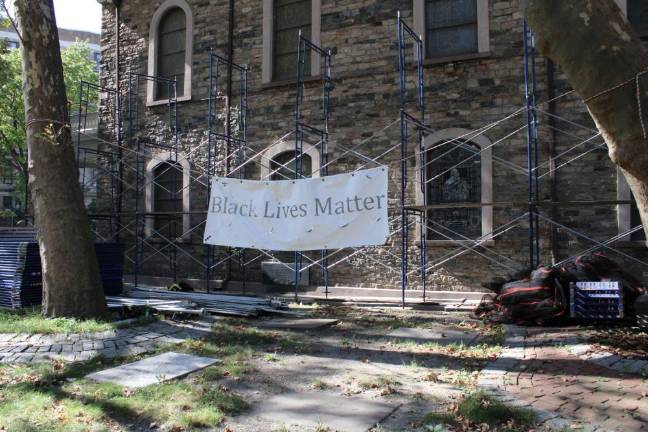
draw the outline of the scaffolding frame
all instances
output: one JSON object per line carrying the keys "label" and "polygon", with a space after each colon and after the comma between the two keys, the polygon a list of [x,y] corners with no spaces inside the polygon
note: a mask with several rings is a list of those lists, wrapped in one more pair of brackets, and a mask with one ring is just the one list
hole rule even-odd
{"label": "scaffolding frame", "polygon": [[[216,175],[220,164],[216,158],[217,144],[224,141],[226,145],[225,158],[225,177],[231,177],[235,176],[240,179],[245,178],[246,171],[244,163],[247,153],[248,103],[248,65],[239,65],[228,59],[210,51],[209,60],[209,88],[207,121],[208,131],[207,201],[211,194],[212,180]],[[225,68],[227,72],[227,85],[231,87],[234,72],[238,75],[239,86],[237,99],[239,103],[238,113],[236,117],[238,129],[232,130],[232,100],[234,96],[223,95],[219,81],[222,76],[221,67]],[[212,275],[215,265],[215,247],[206,243],[206,256],[205,275],[208,293],[210,291]],[[244,249],[234,248],[236,249],[228,249],[227,256],[236,255],[243,284],[243,293],[246,289],[246,258]],[[216,117],[219,106],[222,106],[225,113],[223,127],[219,128]],[[231,278],[231,260],[227,259],[227,278]],[[235,169],[231,168],[233,159]]]}
{"label": "scaffolding frame", "polygon": [[[332,70],[332,55],[330,50],[324,50],[305,38],[300,28],[298,34],[297,71],[294,114],[295,118],[294,130],[295,144],[294,152],[295,162],[294,179],[300,179],[305,177],[303,170],[304,142],[304,137],[306,133],[313,135],[318,139],[320,147],[320,177],[328,176],[328,153],[330,110],[330,94],[333,89]],[[323,63],[321,101],[321,120],[315,124],[305,118],[303,111],[304,104],[306,61],[310,59],[307,53],[318,56]],[[302,268],[304,256],[302,252],[296,251],[294,255],[294,297],[297,302],[299,298],[299,286],[301,279]],[[328,298],[329,291],[328,280],[328,254],[327,250],[322,250],[320,263],[325,291],[325,297]],[[313,173],[307,173],[309,177]]]}
{"label": "scaffolding frame", "polygon": [[[229,278],[232,260],[238,263],[244,290],[247,277],[247,267],[264,256],[279,262],[294,273],[294,294],[297,301],[303,272],[313,268],[320,268],[327,299],[329,292],[329,273],[331,269],[356,257],[362,257],[400,276],[402,306],[406,306],[406,293],[414,276],[418,274],[424,303],[427,295],[429,274],[470,252],[511,271],[539,266],[542,262],[541,223],[594,244],[551,265],[561,265],[584,253],[605,249],[648,268],[648,263],[616,248],[613,242],[642,229],[641,225],[607,239],[599,240],[543,214],[545,208],[631,205],[629,200],[595,200],[547,201],[540,198],[540,180],[604,146],[599,131],[541,109],[572,92],[566,93],[542,103],[538,102],[535,37],[526,22],[522,22],[524,95],[521,108],[497,120],[444,143],[450,150],[428,161],[425,137],[436,130],[425,122],[425,87],[423,41],[398,13],[396,21],[399,83],[399,111],[394,121],[354,146],[336,145],[340,152],[332,159],[329,151],[330,95],[334,88],[331,52],[312,43],[299,32],[297,57],[294,114],[294,128],[278,140],[294,139],[294,158],[278,166],[291,172],[293,180],[313,175],[304,171],[304,143],[313,138],[320,151],[319,176],[327,176],[333,163],[348,155],[360,160],[355,172],[372,163],[382,165],[386,156],[399,150],[400,158],[385,164],[397,165],[400,171],[400,185],[394,196],[399,204],[389,222],[395,227],[389,236],[399,236],[399,255],[387,247],[365,247],[321,251],[319,259],[302,252],[294,252],[294,267],[280,261],[271,251],[257,250],[255,255],[244,249],[227,250],[224,259],[216,260],[214,245],[204,245],[205,260],[190,259],[203,266],[208,292],[214,275],[221,265],[226,264]],[[92,220],[109,220],[112,230],[101,238],[117,239],[126,233],[135,239],[134,245],[127,249],[127,258],[133,265],[136,286],[147,253],[168,258],[175,281],[177,277],[177,255],[187,255],[182,238],[198,230],[205,222],[192,226],[179,237],[161,237],[162,247],[152,247],[146,234],[146,222],[152,218],[167,218],[177,226],[177,215],[205,216],[208,209],[173,213],[148,212],[142,205],[142,197],[152,180],[146,178],[145,162],[154,148],[172,152],[178,162],[181,147],[176,79],[152,76],[129,71],[127,94],[127,140],[122,146],[122,115],[116,102],[113,117],[116,142],[103,142],[105,148],[96,150],[95,157],[106,157],[109,161],[102,173],[112,180],[108,212],[92,214]],[[427,169],[445,155],[457,149],[469,150],[471,155],[456,166],[481,155],[488,148],[475,149],[465,143],[504,123],[524,117],[524,124],[492,143],[490,149],[524,132],[526,143],[526,167],[493,155],[493,161],[513,174],[526,176],[527,201],[432,203],[428,194],[427,184],[440,178],[443,172],[430,177]],[[263,161],[263,150],[253,149],[247,141],[248,117],[248,68],[212,52],[209,56],[209,91],[207,115],[207,163],[190,168],[199,171],[197,178],[190,175],[190,183],[205,186],[209,200],[212,179],[222,171],[225,176],[243,179],[249,174],[247,168],[254,160],[271,169],[275,161]],[[477,238],[470,238],[430,218],[428,212],[436,209],[485,207],[526,210]],[[140,136],[140,114],[139,105],[141,82],[166,87],[170,144],[153,143]],[[319,56],[322,66],[319,118],[306,118],[305,109],[306,63],[310,54]],[[112,89],[81,83],[77,127],[77,157],[83,170],[93,149],[83,149],[80,144],[91,103],[88,96],[94,91],[104,92],[109,100],[120,98]],[[490,248],[483,247],[484,243],[525,226],[528,234],[528,261],[522,262]],[[546,124],[553,132],[579,139],[579,143],[541,163],[539,130],[542,115],[552,120]],[[398,123],[400,127],[400,140],[375,157],[362,153],[359,148]],[[232,101],[222,95],[220,84],[222,67],[238,75],[238,114],[232,115]],[[426,246],[428,232],[434,232],[452,244],[452,250],[431,258]],[[557,126],[559,120],[593,135],[585,139]],[[124,189],[134,193],[134,211],[122,211]],[[376,249],[382,249],[390,259],[400,265],[399,270],[371,254]],[[410,178],[408,164],[412,157],[418,161],[418,180]],[[407,199],[412,183],[423,200],[413,205]],[[224,103],[226,114],[223,128],[216,122],[218,110]],[[412,245],[418,248],[418,268],[411,269]],[[412,68],[414,72],[414,98],[410,97],[408,85]],[[225,157],[218,159],[217,150],[220,143],[226,143]],[[135,181],[129,184],[125,172],[134,173]],[[232,132],[231,121],[235,117],[240,127]],[[331,262],[331,258],[346,250],[350,253]],[[418,241],[412,242],[412,229],[418,230]],[[567,162],[556,163],[569,155]],[[413,49],[414,55],[410,58],[408,49]],[[191,159],[192,151],[184,157]]]}
{"label": "scaffolding frame", "polygon": [[[401,140],[401,177],[400,204],[401,226],[401,305],[405,308],[405,294],[408,287],[408,275],[409,237],[408,222],[411,216],[418,218],[420,236],[419,241],[419,261],[424,303],[426,299],[427,284],[426,277],[426,247],[425,230],[421,228],[427,226],[427,216],[425,208],[427,207],[427,189],[424,181],[419,185],[423,198],[423,208],[416,208],[408,205],[407,201],[409,145],[409,124],[414,125],[418,146],[418,157],[420,161],[425,160],[425,144],[424,140],[425,126],[425,97],[423,63],[424,56],[422,38],[404,21],[399,11],[397,18],[397,36],[399,75],[400,124]],[[414,45],[414,60],[416,72],[416,102],[415,111],[418,118],[408,111],[409,106],[407,95],[407,57],[406,52],[408,41]],[[425,180],[426,174],[425,164],[420,163],[420,178]]]}

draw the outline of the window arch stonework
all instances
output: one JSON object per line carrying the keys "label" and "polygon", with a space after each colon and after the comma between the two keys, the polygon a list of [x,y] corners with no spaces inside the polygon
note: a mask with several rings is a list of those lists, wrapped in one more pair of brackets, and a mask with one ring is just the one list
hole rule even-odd
{"label": "window arch stonework", "polygon": [[[269,147],[261,156],[260,179],[263,180],[270,180],[272,175],[272,161],[279,156],[291,152],[294,154],[295,148],[294,143],[288,142],[283,142],[277,143]],[[309,157],[311,162],[312,177],[320,177],[320,152],[318,148],[308,144],[303,144],[303,154]],[[311,174],[304,171],[304,176],[310,176],[307,174]]]}

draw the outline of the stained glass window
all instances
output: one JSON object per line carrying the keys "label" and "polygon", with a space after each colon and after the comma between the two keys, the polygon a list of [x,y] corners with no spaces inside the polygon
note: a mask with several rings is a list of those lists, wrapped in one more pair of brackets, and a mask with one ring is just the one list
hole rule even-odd
{"label": "stained glass window", "polygon": [[[463,142],[459,145],[454,142],[450,144],[439,143],[426,152],[426,181],[428,204],[440,204],[481,203],[481,160],[478,147],[469,142]],[[441,225],[445,230],[430,222],[427,237],[430,240],[464,239],[464,236],[473,239],[482,237],[481,214],[481,208],[458,207],[428,210],[428,219]]]}
{"label": "stained glass window", "polygon": [[428,58],[444,57],[478,52],[478,25],[476,0],[426,0],[426,54]]}

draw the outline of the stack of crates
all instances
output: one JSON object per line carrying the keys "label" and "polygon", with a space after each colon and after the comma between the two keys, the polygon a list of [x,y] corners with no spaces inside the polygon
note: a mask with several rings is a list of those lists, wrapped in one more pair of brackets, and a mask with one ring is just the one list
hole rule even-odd
{"label": "stack of crates", "polygon": [[624,306],[622,286],[618,281],[603,281],[601,282],[578,282],[570,284],[570,314],[572,318],[613,320],[624,318]]}

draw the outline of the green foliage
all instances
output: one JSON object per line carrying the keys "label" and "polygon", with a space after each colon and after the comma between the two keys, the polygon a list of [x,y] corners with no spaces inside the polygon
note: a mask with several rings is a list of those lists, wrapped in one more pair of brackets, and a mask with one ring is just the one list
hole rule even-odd
{"label": "green foliage", "polygon": [[0,151],[3,155],[18,159],[22,165],[25,161],[24,155],[19,155],[16,149],[24,149],[25,134],[24,109],[22,94],[21,61],[20,50],[5,50],[0,55],[0,93],[2,97],[0,100]]}
{"label": "green foliage", "polygon": [[[64,72],[64,76],[67,98],[73,108],[78,108],[79,100],[79,90],[80,82],[84,81],[96,84],[98,83],[98,75],[96,69],[96,64],[92,56],[92,51],[86,42],[77,42],[69,46],[61,51]],[[90,100],[96,100],[98,97],[97,91],[93,91],[89,97]]]}
{"label": "green foliage", "polygon": [[0,218],[13,218],[17,217],[16,213],[10,210],[6,210],[0,210]]}
{"label": "green foliage", "polygon": [[[527,431],[534,424],[536,417],[532,411],[526,409],[510,407],[482,391],[478,391],[467,395],[464,399],[449,412],[433,412],[426,415],[422,420],[425,430],[442,432],[446,430],[445,426],[464,425],[468,431],[470,425],[479,425],[479,430],[499,430],[510,432]],[[480,425],[489,425],[485,429]]]}
{"label": "green foliage", "polygon": [[[8,50],[5,45],[0,47],[0,113],[0,169],[16,172],[18,198],[22,201],[25,185],[24,173],[26,169],[27,158],[24,104],[22,90],[22,74],[21,69],[22,61],[21,50]],[[85,42],[77,42],[62,50],[61,54],[67,95],[73,115],[79,104],[79,83],[83,81],[98,83],[98,75],[95,69],[96,64],[92,56],[92,51]],[[97,100],[98,96],[95,90],[89,97]]]}
{"label": "green foliage", "polygon": [[5,29],[11,26],[11,22],[8,17],[6,12],[7,10],[6,0],[0,0],[0,29]]}
{"label": "green foliage", "polygon": [[32,365],[17,368],[0,365],[0,386],[3,398],[0,402],[0,431],[45,431],[49,432],[86,431],[105,431],[114,430],[115,422],[131,424],[133,430],[192,430],[217,427],[227,415],[235,415],[247,409],[249,405],[239,396],[223,386],[206,386],[192,383],[187,380],[162,383],[132,390],[108,383],[96,383],[82,378],[86,373],[102,369],[119,362],[105,359],[67,366],[55,363],[40,366]]}
{"label": "green foliage", "polygon": [[512,421],[518,424],[527,425],[532,424],[535,418],[533,412],[523,409],[509,407],[498,400],[481,391],[469,394],[458,407],[457,414],[476,424],[486,423],[492,426],[493,425],[505,424]]}

